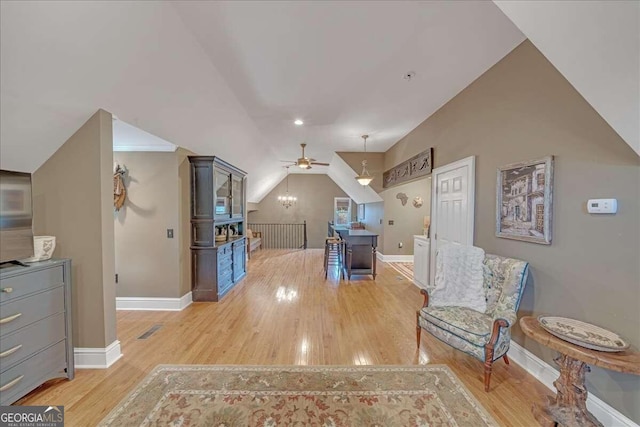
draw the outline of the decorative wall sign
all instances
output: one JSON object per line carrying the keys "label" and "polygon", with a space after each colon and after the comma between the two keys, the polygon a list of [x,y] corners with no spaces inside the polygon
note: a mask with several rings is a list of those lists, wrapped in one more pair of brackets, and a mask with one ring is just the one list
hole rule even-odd
{"label": "decorative wall sign", "polygon": [[397,193],[395,198],[401,200],[402,206],[405,206],[408,200],[408,198],[406,194],[404,193]]}
{"label": "decorative wall sign", "polygon": [[418,196],[414,198],[412,203],[415,208],[419,208],[422,207],[423,203],[423,201],[422,197]]}
{"label": "decorative wall sign", "polygon": [[429,148],[423,152],[407,160],[383,173],[383,188],[387,188],[415,179],[431,174],[432,168],[433,148]]}
{"label": "decorative wall sign", "polygon": [[496,236],[542,244],[551,244],[552,207],[553,155],[541,159],[508,165],[498,169],[497,178]]}

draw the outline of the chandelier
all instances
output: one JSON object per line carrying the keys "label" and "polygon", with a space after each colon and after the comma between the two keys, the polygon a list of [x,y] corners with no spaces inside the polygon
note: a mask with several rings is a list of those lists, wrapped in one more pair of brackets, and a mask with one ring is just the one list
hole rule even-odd
{"label": "chandelier", "polygon": [[287,169],[286,182],[286,191],[284,196],[278,196],[278,200],[280,204],[287,209],[291,206],[295,205],[296,202],[298,197],[290,196],[288,190],[288,185],[289,165],[285,168]]}
{"label": "chandelier", "polygon": [[366,168],[367,164],[366,155],[366,141],[368,137],[368,135],[363,135],[362,137],[364,141],[364,150],[365,160],[364,158],[362,162],[363,170],[362,168],[362,173],[355,178],[358,182],[359,183],[364,186],[369,185],[374,178],[374,177],[370,175]]}

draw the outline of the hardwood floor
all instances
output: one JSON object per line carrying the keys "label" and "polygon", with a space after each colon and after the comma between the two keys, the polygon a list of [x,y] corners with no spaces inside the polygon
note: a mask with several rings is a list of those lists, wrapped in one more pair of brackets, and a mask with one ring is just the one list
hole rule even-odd
{"label": "hardwood floor", "polygon": [[[375,282],[368,276],[357,276],[350,281],[340,281],[336,270],[325,282],[322,266],[322,250],[276,251],[263,250],[254,252],[248,266],[248,275],[220,303],[195,303],[180,312],[118,311],[118,335],[124,356],[107,370],[77,370],[74,381],[57,380],[47,383],[16,403],[27,405],[64,405],[67,426],[94,426],[157,364],[378,365],[447,364],[493,416],[505,426],[537,426],[530,409],[534,402],[542,403],[547,389],[513,362],[510,366],[496,360],[489,394],[483,391],[483,363],[440,342],[427,333],[423,333],[420,353],[415,350],[415,311],[422,303],[418,288],[391,268],[380,262]],[[136,339],[154,325],[161,325],[160,329],[145,340]]]}

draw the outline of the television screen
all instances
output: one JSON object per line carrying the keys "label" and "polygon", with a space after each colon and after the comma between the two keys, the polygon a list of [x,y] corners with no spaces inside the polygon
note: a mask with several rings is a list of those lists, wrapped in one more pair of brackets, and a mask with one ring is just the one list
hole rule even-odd
{"label": "television screen", "polygon": [[0,170],[0,262],[12,261],[25,258],[32,257],[34,253],[33,245],[32,216],[31,174],[4,170]]}

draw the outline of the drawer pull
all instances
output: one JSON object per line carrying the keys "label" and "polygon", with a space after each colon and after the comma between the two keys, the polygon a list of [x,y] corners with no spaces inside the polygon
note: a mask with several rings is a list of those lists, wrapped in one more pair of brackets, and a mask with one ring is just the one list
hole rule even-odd
{"label": "drawer pull", "polygon": [[12,348],[1,353],[0,354],[0,358],[8,356],[11,354],[12,354],[18,350],[24,345],[20,344]]}
{"label": "drawer pull", "polygon": [[12,387],[19,382],[24,378],[24,375],[21,375],[8,383],[1,387],[0,388],[0,392],[3,392],[7,390]]}
{"label": "drawer pull", "polygon": [[18,313],[11,316],[9,316],[5,318],[0,319],[0,324],[3,324],[8,323],[14,320],[22,315],[22,313]]}
{"label": "drawer pull", "polygon": [[9,293],[13,292],[13,288],[11,287],[8,287],[4,288],[0,288],[0,291],[4,293]]}

